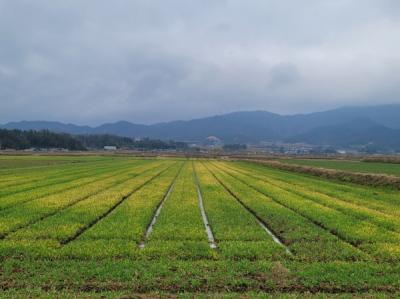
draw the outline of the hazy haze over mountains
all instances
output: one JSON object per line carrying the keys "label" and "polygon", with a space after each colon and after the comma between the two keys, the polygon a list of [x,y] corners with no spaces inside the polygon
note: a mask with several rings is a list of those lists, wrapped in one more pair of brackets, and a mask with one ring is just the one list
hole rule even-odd
{"label": "hazy haze over mountains", "polygon": [[224,143],[257,143],[263,141],[304,142],[310,144],[344,146],[363,144],[375,144],[383,148],[400,148],[400,105],[390,105],[388,106],[354,107],[346,107],[322,112],[285,116],[264,111],[257,111],[239,112],[185,121],[176,121],[149,125],[135,124],[125,121],[105,124],[95,127],[41,121],[9,123],[1,127],[10,129],[14,128],[25,130],[33,129],[38,130],[43,129],[74,134],[111,134],[132,137],[147,137],[192,142],[200,142],[210,135],[218,136]]}

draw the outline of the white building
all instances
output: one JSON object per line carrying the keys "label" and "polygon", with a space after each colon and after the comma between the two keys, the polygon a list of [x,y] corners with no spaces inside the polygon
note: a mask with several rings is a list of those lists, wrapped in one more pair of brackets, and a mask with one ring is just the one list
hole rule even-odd
{"label": "white building", "polygon": [[117,148],[116,146],[106,145],[108,146],[104,146],[104,150],[110,151],[114,151],[118,149]]}

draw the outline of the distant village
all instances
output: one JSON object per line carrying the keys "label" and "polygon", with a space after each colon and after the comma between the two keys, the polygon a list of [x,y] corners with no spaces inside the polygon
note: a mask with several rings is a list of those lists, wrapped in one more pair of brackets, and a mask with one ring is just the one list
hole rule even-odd
{"label": "distant village", "polygon": [[300,155],[319,154],[356,154],[360,153],[356,150],[334,149],[332,147],[324,146],[318,146],[301,143],[266,142],[267,141],[256,144],[224,144],[222,140],[215,136],[209,136],[202,142],[189,144],[189,148],[197,148],[203,151],[216,151],[220,150],[227,151],[238,151],[257,154],[257,153],[266,154]]}
{"label": "distant village", "polygon": [[[100,147],[88,147],[87,150],[92,151],[102,151],[106,152],[127,151],[160,152],[174,153],[175,152],[197,152],[201,153],[220,152],[240,152],[250,154],[267,154],[290,155],[324,155],[329,154],[338,155],[359,154],[363,151],[344,149],[337,149],[327,146],[319,146],[302,143],[295,143],[273,142],[266,141],[253,144],[228,144],[223,142],[219,137],[213,135],[206,137],[203,141],[186,143],[182,142],[185,146],[180,148],[134,148],[127,146],[119,146],[116,144],[111,143]],[[22,150],[26,152],[67,152],[71,151],[70,149],[57,147],[31,147]],[[135,138],[134,141],[139,142],[143,140],[140,138]],[[16,149],[10,149],[11,151]]]}

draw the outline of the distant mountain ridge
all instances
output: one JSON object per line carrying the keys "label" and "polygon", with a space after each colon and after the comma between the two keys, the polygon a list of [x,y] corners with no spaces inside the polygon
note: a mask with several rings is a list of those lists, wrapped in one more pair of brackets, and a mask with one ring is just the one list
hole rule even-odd
{"label": "distant mountain ridge", "polygon": [[[346,107],[315,113],[291,115],[281,115],[265,111],[250,111],[238,112],[184,121],[174,121],[150,125],[136,124],[125,121],[104,124],[96,127],[74,125],[57,122],[33,121],[11,122],[0,127],[8,129],[35,130],[47,129],[51,131],[75,134],[111,134],[129,137],[144,137],[191,142],[200,142],[210,135],[216,136],[226,143],[256,143],[262,141],[288,141],[305,142],[315,144],[328,144],[336,146],[344,146],[349,144],[349,140],[356,140],[357,134],[365,136],[357,142],[377,142],[385,146],[398,144],[384,139],[397,138],[400,128],[400,105],[382,105],[384,106]],[[353,131],[354,136],[350,138],[346,137],[344,131]],[[365,127],[368,122],[370,127]],[[327,134],[331,138],[326,138]]]}
{"label": "distant mountain ridge", "polygon": [[360,118],[338,125],[318,127],[307,132],[287,139],[284,141],[291,143],[301,142],[316,145],[329,145],[337,147],[359,149],[373,151],[400,151],[400,130],[386,127],[376,123],[367,118]]}

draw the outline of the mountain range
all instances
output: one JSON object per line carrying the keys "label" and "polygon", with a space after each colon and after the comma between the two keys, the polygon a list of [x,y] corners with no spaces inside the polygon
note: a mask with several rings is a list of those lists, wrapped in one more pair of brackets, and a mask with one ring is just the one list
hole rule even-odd
{"label": "mountain range", "polygon": [[125,121],[120,121],[113,123],[108,123],[95,127],[44,121],[31,121],[11,122],[0,126],[6,129],[35,130],[47,129],[51,131],[75,134],[110,134],[129,137],[142,137],[191,142],[201,142],[209,136],[216,136],[225,143],[256,143],[264,141],[281,142],[301,142],[318,145],[328,145],[338,147],[348,147],[371,146],[381,149],[400,151],[400,105],[381,105],[383,106],[345,107],[327,111],[306,114],[288,115],[281,115],[265,111],[250,111],[238,112],[184,121],[176,121],[160,123],[149,125],[137,124]]}

